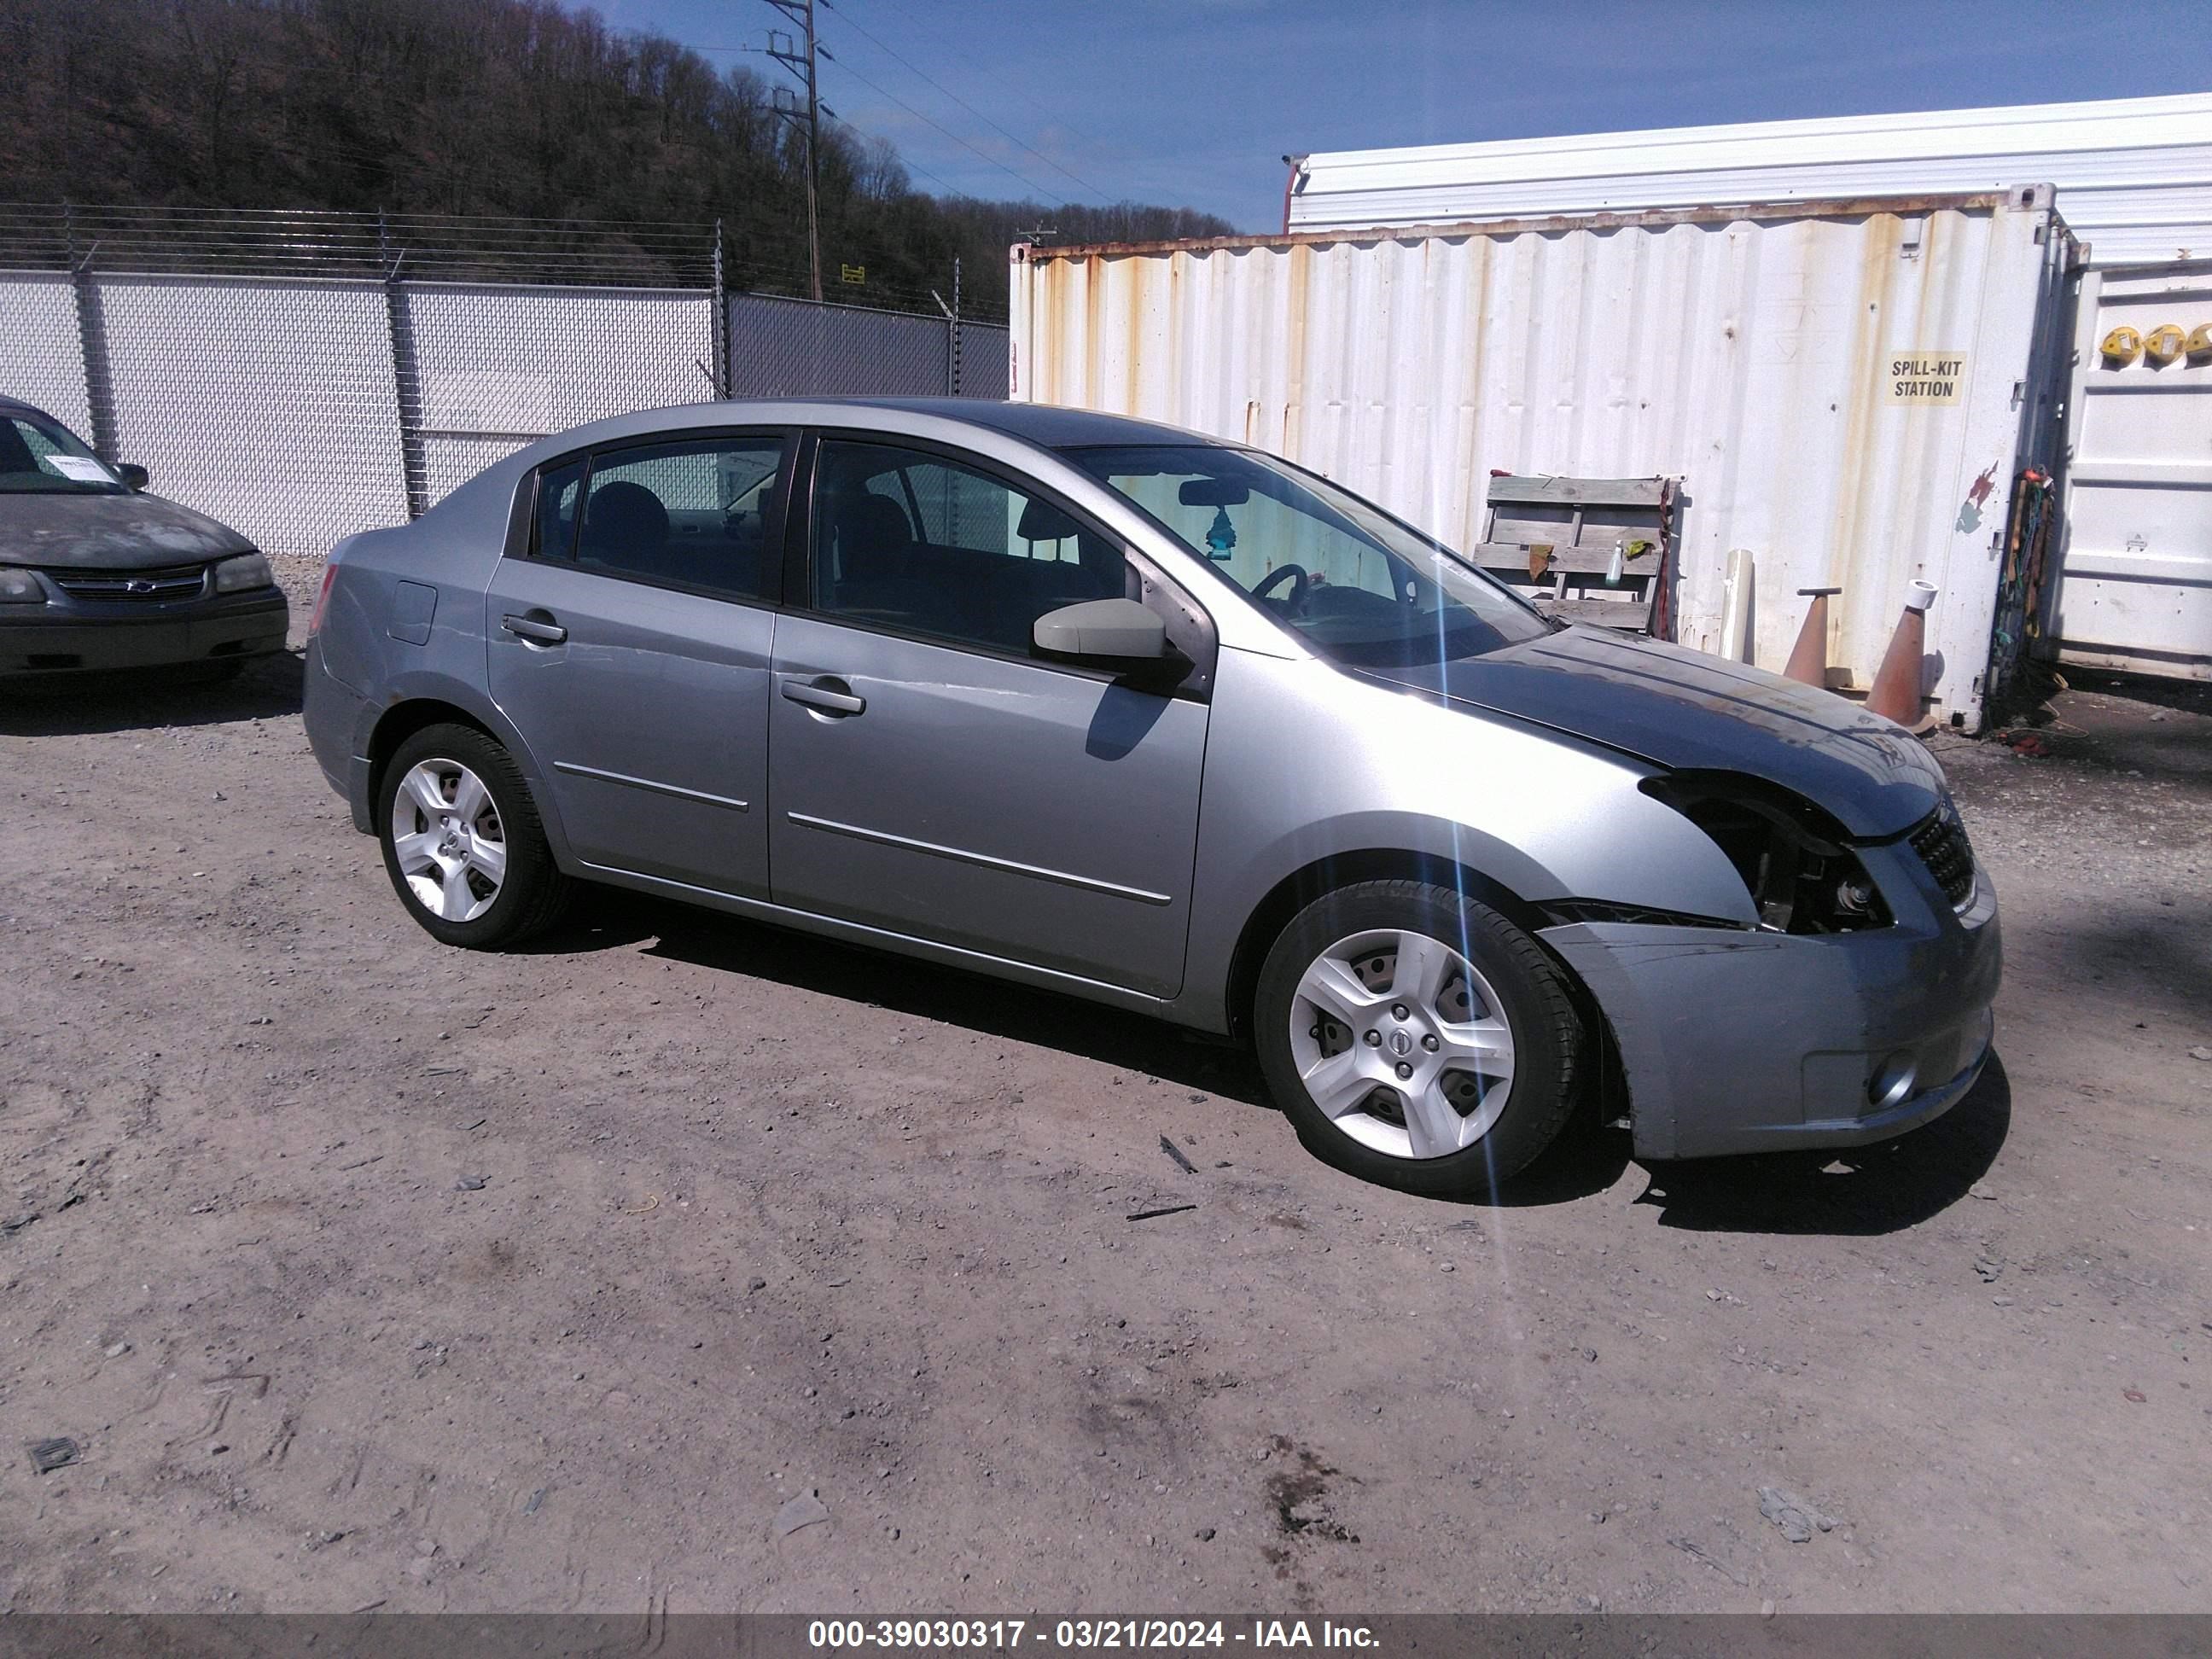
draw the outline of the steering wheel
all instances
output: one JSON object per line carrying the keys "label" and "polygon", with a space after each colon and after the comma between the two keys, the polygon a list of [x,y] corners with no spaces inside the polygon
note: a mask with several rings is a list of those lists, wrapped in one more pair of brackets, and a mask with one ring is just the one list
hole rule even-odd
{"label": "steering wheel", "polygon": [[1293,586],[1285,603],[1289,610],[1297,611],[1304,605],[1310,586],[1309,573],[1304,567],[1295,563],[1284,563],[1270,572],[1251,590],[1252,597],[1260,599],[1267,599],[1273,589],[1286,579],[1292,580]]}

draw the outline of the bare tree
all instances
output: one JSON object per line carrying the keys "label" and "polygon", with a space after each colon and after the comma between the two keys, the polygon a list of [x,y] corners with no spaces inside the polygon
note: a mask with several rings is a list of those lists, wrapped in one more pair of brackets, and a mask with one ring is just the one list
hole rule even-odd
{"label": "bare tree", "polygon": [[[723,221],[732,282],[781,292],[804,291],[805,266],[804,149],[771,114],[766,85],[743,67],[720,74],[702,56],[662,37],[613,33],[596,14],[544,0],[0,0],[0,36],[9,54],[0,83],[0,197],[191,205],[360,209],[637,221]],[[866,298],[923,307],[962,259],[969,311],[983,316],[1005,301],[1005,248],[1013,229],[1043,215],[1073,237],[1119,239],[1220,233],[1226,223],[1177,208],[992,203],[919,194],[891,143],[835,125],[823,133],[819,188],[825,262],[866,268]]]}

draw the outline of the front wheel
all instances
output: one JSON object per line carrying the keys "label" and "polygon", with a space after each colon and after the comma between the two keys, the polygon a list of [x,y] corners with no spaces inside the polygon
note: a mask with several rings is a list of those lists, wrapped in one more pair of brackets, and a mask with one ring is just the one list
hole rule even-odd
{"label": "front wheel", "polygon": [[442,942],[471,949],[495,949],[514,945],[551,924],[565,904],[572,884],[556,867],[520,771],[505,749],[481,731],[455,724],[428,727],[403,741],[385,769],[376,825],[388,874],[404,906],[418,924]]}
{"label": "front wheel", "polygon": [[1533,939],[1492,908],[1453,890],[1417,881],[1376,881],[1329,892],[1302,909],[1279,937],[1261,970],[1254,1012],[1258,1057],[1269,1087],[1311,1151],[1342,1170],[1381,1184],[1437,1196],[1483,1195],[1524,1168],[1557,1137],[1574,1103],[1583,1032],[1562,973]]}

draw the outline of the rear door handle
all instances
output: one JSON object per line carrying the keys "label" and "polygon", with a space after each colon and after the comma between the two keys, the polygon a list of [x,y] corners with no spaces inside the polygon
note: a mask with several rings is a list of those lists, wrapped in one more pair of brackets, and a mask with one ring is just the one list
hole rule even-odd
{"label": "rear door handle", "polygon": [[568,629],[540,613],[537,616],[504,615],[501,624],[505,630],[526,641],[549,645],[562,643],[568,639]]}
{"label": "rear door handle", "polygon": [[866,699],[852,694],[843,679],[825,676],[809,680],[789,676],[781,681],[781,690],[784,698],[810,708],[840,715],[857,715],[866,711]]}

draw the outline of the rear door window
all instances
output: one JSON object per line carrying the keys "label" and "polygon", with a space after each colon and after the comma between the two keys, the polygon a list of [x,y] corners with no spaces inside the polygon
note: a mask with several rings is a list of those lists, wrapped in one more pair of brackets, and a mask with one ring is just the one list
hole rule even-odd
{"label": "rear door window", "polygon": [[573,556],[577,514],[588,461],[579,460],[540,475],[532,532],[532,553],[540,558],[566,559]]}
{"label": "rear door window", "polygon": [[745,599],[773,598],[777,589],[781,514],[778,490],[787,441],[780,434],[703,438],[605,450],[541,475],[532,549],[541,557],[565,559],[605,574]]}

